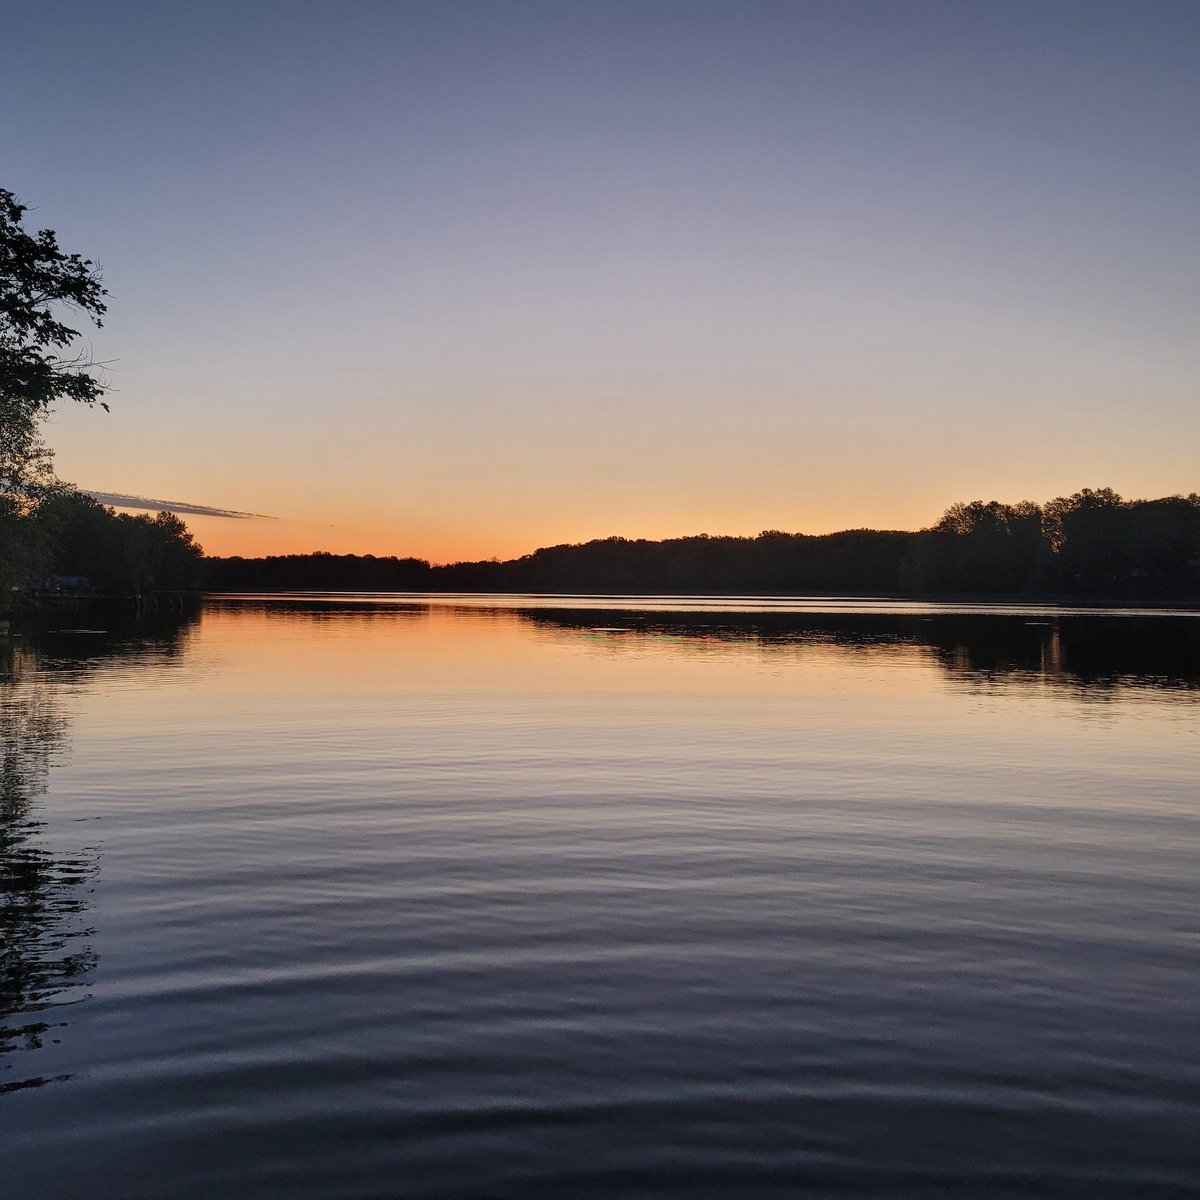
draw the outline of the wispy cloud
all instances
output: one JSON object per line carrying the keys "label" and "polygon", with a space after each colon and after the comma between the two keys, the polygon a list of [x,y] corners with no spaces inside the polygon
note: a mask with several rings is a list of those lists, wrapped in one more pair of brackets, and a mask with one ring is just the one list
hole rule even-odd
{"label": "wispy cloud", "polygon": [[189,514],[241,520],[250,519],[278,519],[269,515],[232,510],[206,505],[169,500],[148,498],[118,493],[105,492],[88,489],[79,490],[104,504],[127,509],[142,509],[154,511],[168,511],[178,514]]}

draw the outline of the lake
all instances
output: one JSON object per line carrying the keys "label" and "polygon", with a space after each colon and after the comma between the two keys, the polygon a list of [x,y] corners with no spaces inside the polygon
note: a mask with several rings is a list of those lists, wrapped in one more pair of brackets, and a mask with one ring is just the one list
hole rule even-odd
{"label": "lake", "polygon": [[726,598],[316,597],[216,599],[178,624],[71,618],[0,645],[1,1191],[6,1198],[676,1197],[836,1195],[1200,1196],[1200,615]]}

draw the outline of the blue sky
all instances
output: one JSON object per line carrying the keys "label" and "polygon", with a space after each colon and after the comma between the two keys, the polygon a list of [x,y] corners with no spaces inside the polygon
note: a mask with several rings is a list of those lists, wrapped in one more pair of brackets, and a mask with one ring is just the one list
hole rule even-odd
{"label": "blue sky", "polygon": [[473,558],[595,536],[922,526],[959,498],[1037,499],[1103,484],[1133,496],[1197,490],[1200,288],[1200,5],[1178,3],[898,4],[801,4],[39,4],[8,13],[0,64],[0,182],[37,208],[31,219],[102,263],[112,296],[106,329],[91,339],[113,382],[112,413],[60,412],[50,430],[62,474],[87,487],[277,515],[280,521],[192,521],[210,550],[343,549]]}

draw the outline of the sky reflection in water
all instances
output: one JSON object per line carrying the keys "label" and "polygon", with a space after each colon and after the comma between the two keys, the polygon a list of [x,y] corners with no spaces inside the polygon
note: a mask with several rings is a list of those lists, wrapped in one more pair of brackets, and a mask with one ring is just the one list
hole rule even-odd
{"label": "sky reflection in water", "polygon": [[[184,630],[44,634],[10,646],[0,690],[8,790],[6,865],[34,846],[62,875],[69,906],[21,927],[26,962],[58,962],[67,929],[87,951],[86,969],[37,993],[8,989],[7,1026],[56,1022],[55,1038],[4,1042],[2,1082],[57,1081],[4,1096],[11,1196],[257,1196],[794,1194],[799,1187],[892,1195],[937,1189],[1094,1195],[1194,1189],[1200,1065],[1195,1045],[1200,619],[1047,613],[663,610],[644,605],[339,601],[218,602]],[[18,777],[8,763],[42,764]]]}

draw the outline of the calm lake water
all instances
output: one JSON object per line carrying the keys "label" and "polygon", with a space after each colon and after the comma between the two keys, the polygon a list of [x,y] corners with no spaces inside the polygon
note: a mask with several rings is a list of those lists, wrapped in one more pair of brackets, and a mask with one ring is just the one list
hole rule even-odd
{"label": "calm lake water", "polygon": [[0,646],[0,1148],[4,1198],[681,1197],[835,1195],[1200,1196],[1200,615],[1117,615],[839,602],[350,598],[215,601],[183,625],[30,633]]}

